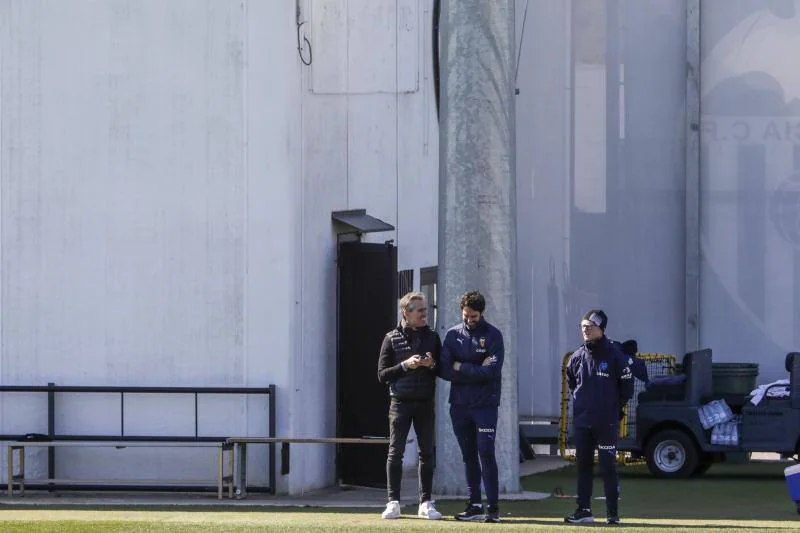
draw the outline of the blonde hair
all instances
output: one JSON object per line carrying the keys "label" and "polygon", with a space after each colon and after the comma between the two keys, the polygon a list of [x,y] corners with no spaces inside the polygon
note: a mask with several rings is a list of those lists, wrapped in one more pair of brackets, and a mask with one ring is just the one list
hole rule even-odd
{"label": "blonde hair", "polygon": [[423,292],[408,292],[400,299],[399,306],[401,313],[412,311],[414,308],[412,302],[416,300],[421,300],[425,302],[426,298]]}

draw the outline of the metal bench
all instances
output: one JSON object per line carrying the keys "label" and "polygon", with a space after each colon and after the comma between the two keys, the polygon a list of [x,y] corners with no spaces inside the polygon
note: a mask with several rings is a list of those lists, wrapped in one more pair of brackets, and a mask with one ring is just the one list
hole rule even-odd
{"label": "metal bench", "polygon": [[[530,451],[529,445],[549,445],[552,455],[559,442],[560,420],[558,417],[535,416],[521,416],[519,423],[519,427],[521,439],[521,446],[526,445],[526,451]],[[533,459],[535,457],[526,456],[525,459]]]}
{"label": "metal bench", "polygon": [[244,499],[247,495],[247,444],[281,444],[281,475],[287,475],[290,471],[290,444],[333,444],[337,445],[358,444],[378,444],[385,445],[389,444],[389,438],[305,438],[271,437],[233,437],[227,439],[222,449],[222,454],[229,453],[228,462],[230,475],[222,475],[223,482],[227,485],[230,499],[234,497],[234,489],[237,497]]}
{"label": "metal bench", "polygon": [[[56,448],[69,446],[124,447],[211,447],[220,449],[217,467],[219,472],[223,446],[229,434],[201,435],[199,414],[200,406],[199,397],[206,395],[219,395],[247,397],[266,397],[267,403],[263,413],[265,417],[267,436],[274,436],[276,431],[276,388],[273,384],[266,387],[191,387],[129,386],[66,386],[50,383],[46,386],[32,385],[0,385],[0,393],[11,393],[16,406],[20,394],[39,393],[46,396],[46,420],[29,420],[30,428],[40,431],[46,426],[46,433],[0,434],[0,442],[11,443],[13,450],[9,449],[9,456],[16,452],[23,463],[25,447],[47,448],[47,477],[43,479],[29,480],[31,486],[53,490],[144,490],[219,491],[220,484],[225,482],[225,474],[218,474],[216,484],[185,483],[156,480],[151,482],[135,481],[126,485],[118,480],[92,482],[69,479],[56,479]],[[193,398],[192,420],[195,431],[174,435],[141,434],[148,429],[139,427],[136,434],[131,434],[130,429],[126,424],[126,415],[130,415],[131,410],[129,398],[148,395],[169,395],[174,398]],[[62,396],[98,397],[98,395],[118,394],[119,418],[118,430],[108,429],[102,434],[63,434],[56,424],[56,407]],[[274,493],[274,482],[268,486],[251,487],[252,491]],[[272,445],[269,478],[274,481],[274,445]],[[23,489],[25,479],[24,470],[20,478]],[[107,404],[107,397],[96,401]],[[227,475],[229,483],[233,477]]]}
{"label": "metal bench", "polygon": [[[26,477],[25,466],[25,448],[86,447],[110,447],[118,449],[133,447],[155,447],[172,448],[176,447],[207,448],[215,448],[217,452],[215,458],[215,465],[217,473],[216,487],[218,499],[222,499],[223,491],[223,484],[226,478],[223,466],[223,449],[229,446],[222,442],[207,442],[189,441],[183,442],[161,441],[132,441],[122,440],[114,441],[58,440],[54,441],[42,440],[28,440],[24,441],[12,441],[8,443],[7,452],[7,474],[8,496],[13,496],[14,486],[18,486],[20,496],[24,494],[26,483],[41,482],[49,483],[92,484],[102,483],[107,484],[115,483],[111,480],[87,480],[57,479],[52,477],[32,479]],[[148,481],[144,480],[137,480],[132,483],[169,483],[169,480]],[[191,482],[177,480],[173,483],[190,484]],[[208,484],[207,480],[196,484]],[[228,475],[227,479],[232,481],[232,476]]]}

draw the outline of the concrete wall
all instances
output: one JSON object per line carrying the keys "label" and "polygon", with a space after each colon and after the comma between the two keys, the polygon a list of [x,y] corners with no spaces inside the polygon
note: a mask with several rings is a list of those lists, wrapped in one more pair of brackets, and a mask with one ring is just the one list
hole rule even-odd
{"label": "concrete wall", "polygon": [[[419,268],[436,265],[437,250],[435,229],[438,204],[438,142],[430,56],[430,8],[417,0],[312,0],[305,3],[303,14],[313,54],[311,67],[303,67],[303,171],[301,230],[301,352],[294,365],[301,380],[294,392],[298,402],[319,399],[319,409],[305,411],[301,420],[293,416],[294,434],[313,436],[335,434],[336,308],[336,237],[330,221],[331,211],[361,208],[396,227],[396,231],[367,234],[364,240],[375,243],[393,239],[398,247],[398,269],[415,269],[415,283],[419,284]],[[333,472],[333,448],[307,446],[308,461],[297,460],[308,486],[320,482],[320,472]]]}
{"label": "concrete wall", "polygon": [[[300,436],[332,435],[335,430],[335,238],[330,211],[360,208],[396,226],[396,231],[366,237],[375,243],[393,238],[399,247],[399,269],[418,269],[436,265],[438,140],[431,67],[431,3],[420,0],[301,0],[298,13],[293,2],[120,0],[114,3],[2,0],[0,8],[0,379],[5,384],[278,385],[278,432]],[[516,8],[520,56],[517,99],[518,330],[520,414],[557,415],[561,357],[578,344],[577,318],[590,305],[608,310],[612,338],[636,337],[644,351],[680,353],[684,344],[684,194],[685,2],[653,0],[518,0]],[[797,188],[796,75],[778,52],[793,47],[798,35],[797,1],[705,0],[702,4],[703,194],[700,339],[720,361],[759,361],[762,382],[781,377],[783,353],[795,348],[797,304],[795,193]],[[140,451],[120,468],[113,465],[114,452],[92,462],[114,475],[210,476],[210,462],[202,453],[169,455],[161,466],[152,462],[162,452]],[[262,404],[208,398],[200,431],[262,434],[267,426]],[[280,481],[279,490],[297,493],[334,481],[333,448],[308,446],[293,449],[293,473]],[[116,430],[115,399],[94,402],[64,397],[58,429],[85,432]],[[186,432],[187,406],[158,402],[130,404],[128,431]],[[13,404],[7,395],[0,397],[0,431],[44,431],[44,402],[31,397]],[[86,453],[62,450],[59,475],[81,475],[88,471]],[[313,50],[311,66],[302,65],[297,49],[296,22]]]}
{"label": "concrete wall", "polygon": [[[335,434],[335,236],[330,211],[360,207],[401,229],[369,239],[397,241],[401,269],[436,265],[437,146],[430,64],[430,7],[416,0],[342,1],[310,0],[295,3],[222,0],[74,2],[6,0],[0,3],[0,338],[0,380],[5,384],[149,385],[278,386],[278,434],[327,437]],[[208,454],[138,450],[121,463],[117,450],[92,457],[80,450],[58,450],[59,477],[91,475],[151,478],[212,477]],[[205,398],[201,403],[200,434],[265,434],[265,402]],[[172,398],[126,404],[126,432],[192,433],[191,405]],[[118,402],[113,397],[89,399],[60,397],[57,430],[84,433],[117,431]],[[294,448],[292,475],[279,479],[279,490],[297,493],[334,482],[333,447],[303,446]],[[46,432],[43,400],[0,397],[0,428],[6,432]],[[303,66],[297,53],[297,20],[314,51],[311,66]],[[265,481],[264,453],[252,455],[254,482]],[[31,467],[40,475],[45,467],[42,456]]]}
{"label": "concrete wall", "polygon": [[[283,323],[270,319],[274,308],[292,309],[295,296],[291,229],[295,215],[291,154],[277,152],[270,162],[248,147],[283,146],[292,130],[264,130],[260,117],[291,105],[291,93],[270,90],[267,70],[245,68],[250,50],[269,45],[258,32],[249,32],[249,12],[241,2],[177,2],[8,2],[0,3],[2,64],[1,235],[2,274],[0,375],[6,384],[145,385],[278,385],[285,390],[290,379],[287,361],[266,362],[265,351],[292,352],[294,344]],[[95,458],[80,450],[64,450],[59,456],[57,476],[80,476],[87,461],[104,465],[102,475],[124,474],[144,478],[206,478],[212,463],[201,458],[204,452],[163,454],[164,462],[132,457],[124,466],[113,465],[114,450]],[[261,433],[266,429],[265,403],[205,398],[201,407],[200,434]],[[191,433],[191,402],[156,398],[127,405],[126,432]],[[89,399],[64,396],[56,420],[58,431],[84,433],[116,431],[116,398]],[[44,424],[43,403],[32,399],[25,409],[7,395],[1,400],[3,432],[46,430],[30,426],[30,411]],[[280,213],[263,211],[263,207],[281,205]],[[263,280],[249,274],[255,271],[269,274]]]}
{"label": "concrete wall", "polygon": [[521,42],[517,84],[520,91],[517,102],[517,155],[519,407],[521,415],[558,415],[562,358],[580,343],[578,324],[581,315],[590,308],[601,307],[609,314],[608,336],[620,340],[636,337],[643,351],[677,353],[683,352],[684,196],[683,166],[685,70],[685,1],[566,0],[517,1],[517,36]]}
{"label": "concrete wall", "polygon": [[[686,1],[632,0],[518,1],[517,6],[520,55],[517,110],[520,415],[558,415],[561,357],[579,343],[577,320],[588,307],[603,307],[609,314],[608,335],[616,339],[637,338],[641,351],[683,354],[687,319],[684,292],[686,241],[685,182]],[[758,362],[761,383],[785,377],[783,357],[798,346],[800,238],[797,231],[800,154],[798,129],[800,77],[783,52],[794,49],[800,37],[800,2],[789,0],[703,0],[700,9],[701,61],[700,276],[699,345],[713,349],[715,361]]]}
{"label": "concrete wall", "polygon": [[702,143],[701,244],[702,256],[701,285],[701,343],[714,347],[716,355],[732,361],[757,361],[760,365],[760,383],[787,377],[784,368],[784,355],[800,347],[800,269],[800,242],[798,204],[800,185],[800,74],[785,57],[785,51],[794,50],[800,41],[800,1],[735,1],[705,0],[701,5],[701,81]]}

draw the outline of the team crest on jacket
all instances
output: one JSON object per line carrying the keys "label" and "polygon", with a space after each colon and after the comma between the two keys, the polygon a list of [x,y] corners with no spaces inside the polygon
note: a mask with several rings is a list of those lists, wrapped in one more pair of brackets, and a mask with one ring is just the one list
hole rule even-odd
{"label": "team crest on jacket", "polygon": [[486,337],[482,337],[478,339],[478,345],[475,349],[476,353],[483,354],[487,353],[486,344]]}
{"label": "team crest on jacket", "polygon": [[608,372],[608,365],[607,361],[601,361],[598,368],[597,375],[600,376],[606,377],[610,377],[609,373]]}

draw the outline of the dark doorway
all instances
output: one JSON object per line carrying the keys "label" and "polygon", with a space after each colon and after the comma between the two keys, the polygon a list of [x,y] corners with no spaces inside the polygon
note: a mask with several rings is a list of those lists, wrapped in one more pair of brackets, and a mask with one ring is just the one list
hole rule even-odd
{"label": "dark doorway", "polygon": [[[377,365],[380,346],[385,334],[396,325],[397,285],[397,250],[391,243],[379,244],[356,242],[343,242],[338,247],[338,312],[337,395],[337,437],[374,438],[388,438],[388,413],[389,399],[387,387],[377,382]],[[341,483],[364,486],[386,487],[385,465],[388,445],[367,444],[359,445],[339,445],[337,452],[337,474]]]}

